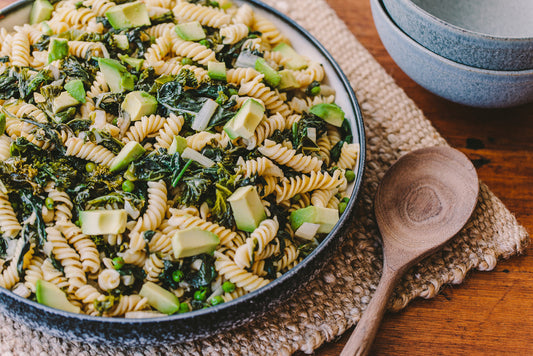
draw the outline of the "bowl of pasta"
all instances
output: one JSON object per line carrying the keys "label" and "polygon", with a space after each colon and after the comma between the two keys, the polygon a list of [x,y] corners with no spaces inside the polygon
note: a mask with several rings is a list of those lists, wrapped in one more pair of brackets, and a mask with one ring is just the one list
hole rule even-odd
{"label": "bowl of pasta", "polygon": [[31,327],[61,337],[88,342],[104,342],[124,345],[169,343],[200,338],[246,323],[290,296],[316,274],[343,240],[340,232],[354,204],[362,179],[365,153],[363,120],[352,88],[336,62],[321,44],[292,20],[258,1],[202,1],[146,0],[115,3],[107,0],[55,0],[20,1],[3,10],[0,22],[0,310],[8,316]]}

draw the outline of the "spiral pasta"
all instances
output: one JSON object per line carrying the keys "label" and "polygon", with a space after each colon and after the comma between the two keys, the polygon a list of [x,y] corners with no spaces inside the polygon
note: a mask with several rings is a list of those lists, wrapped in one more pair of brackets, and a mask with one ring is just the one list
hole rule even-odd
{"label": "spiral pasta", "polygon": [[301,154],[296,154],[296,151],[282,146],[281,144],[277,144],[273,141],[267,139],[262,146],[258,148],[259,152],[280,164],[282,164],[292,168],[300,172],[306,173],[320,171],[323,162],[316,157],[308,156]]}
{"label": "spiral pasta", "polygon": [[215,53],[214,51],[201,44],[195,42],[183,40],[176,36],[172,38],[172,52],[179,56],[187,57],[203,65],[207,65],[208,62],[216,60]]}
{"label": "spiral pasta", "polygon": [[243,83],[239,89],[238,96],[250,96],[261,100],[265,105],[266,109],[274,113],[278,113],[284,116],[290,115],[290,109],[288,105],[282,100],[277,92],[270,89],[264,84],[260,82],[256,79],[249,82]]}
{"label": "spiral pasta", "polygon": [[255,14],[254,19],[252,26],[253,30],[256,31],[261,32],[263,39],[267,42],[274,46],[282,42],[290,44],[289,39],[281,33],[271,21],[262,16]]}
{"label": "spiral pasta", "polygon": [[238,287],[242,288],[247,291],[251,292],[255,290],[268,284],[270,281],[246,271],[244,269],[240,268],[231,260],[224,255],[219,253],[220,252],[215,251],[215,258],[216,256],[215,266],[218,271],[222,275],[227,279],[232,282]]}
{"label": "spiral pasta", "polygon": [[74,137],[72,137],[65,142],[65,146],[67,147],[66,155],[74,156],[91,161],[102,164],[106,166],[110,166],[115,157],[113,153],[102,146],[99,146],[91,142],[86,142],[82,139]]}
{"label": "spiral pasta", "polygon": [[243,174],[247,178],[255,175],[266,176],[282,177],[283,173],[281,169],[275,165],[272,161],[265,157],[260,157],[254,160],[250,160],[244,161],[241,156],[237,162],[238,168],[236,168],[236,172]]}
{"label": "spiral pasta", "polygon": [[12,238],[16,237],[22,228],[20,224],[17,219],[16,215],[9,200],[8,195],[0,191],[0,230],[3,234]]}
{"label": "spiral pasta", "polygon": [[161,180],[156,182],[152,181],[148,182],[148,206],[143,216],[138,221],[131,235],[130,248],[134,250],[140,250],[144,248],[145,244],[144,238],[142,236],[141,231],[155,230],[161,223],[164,219],[167,207],[167,189],[164,181]]}
{"label": "spiral pasta", "polygon": [[276,186],[276,200],[278,203],[291,198],[300,193],[303,193],[319,189],[333,189],[341,187],[346,184],[346,179],[340,170],[335,170],[332,176],[327,172],[324,173],[312,171],[309,176],[305,175],[294,177],[284,180],[281,184]]}
{"label": "spiral pasta", "polygon": [[163,126],[166,120],[165,118],[158,115],[152,115],[148,116],[143,116],[140,120],[135,122],[134,126],[131,126],[123,139],[123,142],[127,142],[132,141],[142,142],[145,138],[151,134],[159,131]]}
{"label": "spiral pasta", "polygon": [[92,274],[96,274],[100,268],[100,260],[99,253],[93,240],[82,232],[80,228],[68,220],[57,220],[57,227],[65,237],[70,245],[71,244],[79,255],[82,266],[82,270]]}
{"label": "spiral pasta", "polygon": [[143,268],[146,274],[146,280],[153,282],[159,282],[159,277],[163,270],[164,264],[162,259],[158,257],[156,253],[151,253],[149,257],[146,260]]}
{"label": "spiral pasta", "polygon": [[179,20],[184,22],[197,21],[204,26],[218,28],[231,23],[231,16],[212,8],[193,4],[185,2],[179,2],[173,9],[174,16]]}
{"label": "spiral pasta", "polygon": [[277,271],[280,271],[292,268],[293,265],[297,260],[299,254],[299,250],[293,245],[289,245],[284,249],[282,258],[274,263],[274,267],[275,266]]}
{"label": "spiral pasta", "polygon": [[223,38],[223,44],[234,44],[238,42],[247,36],[249,32],[248,26],[244,24],[237,23],[235,24],[223,27],[220,30],[220,34]]}
{"label": "spiral pasta", "polygon": [[342,169],[354,169],[359,151],[359,145],[354,143],[350,144],[345,142],[342,147],[340,156],[339,157],[339,161],[337,162],[337,166]]}
{"label": "spiral pasta", "polygon": [[98,285],[101,289],[105,291],[109,291],[114,289],[118,287],[120,284],[120,276],[119,272],[114,269],[107,268],[105,269],[99,273],[98,278]]}
{"label": "spiral pasta", "polygon": [[236,265],[240,268],[245,268],[250,267],[254,260],[254,254],[261,254],[264,250],[266,245],[273,240],[276,235],[279,228],[279,225],[276,219],[267,219],[262,221],[258,227],[251,233],[250,237],[246,240],[245,244],[241,246],[236,250],[234,260]]}

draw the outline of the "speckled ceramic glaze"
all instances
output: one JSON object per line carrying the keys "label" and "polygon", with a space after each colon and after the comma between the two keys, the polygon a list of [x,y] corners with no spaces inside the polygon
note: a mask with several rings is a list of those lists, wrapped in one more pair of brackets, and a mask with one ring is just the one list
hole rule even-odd
{"label": "speckled ceramic glaze", "polygon": [[[241,325],[250,320],[275,307],[308,282],[323,267],[342,240],[341,227],[349,217],[362,181],[365,153],[364,131],[361,113],[351,86],[337,64],[326,50],[302,28],[282,14],[255,0],[247,1],[258,12],[272,20],[291,40],[296,49],[307,56],[323,63],[330,85],[337,90],[337,102],[344,110],[351,125],[354,142],[360,143],[361,149],[356,168],[356,179],[352,186],[351,198],[346,210],[333,230],[328,236],[313,252],[294,268],[265,287],[235,300],[206,309],[166,317],[146,319],[105,318],[74,314],[51,308],[20,297],[0,287],[0,310],[8,316],[33,328],[57,336],[84,342],[129,345],[166,344],[196,339]],[[10,27],[28,20],[31,1],[25,0],[0,12],[0,26]]]}
{"label": "speckled ceramic glaze", "polygon": [[436,0],[382,0],[387,12],[393,20],[404,32],[421,45],[442,56],[456,62],[483,69],[515,71],[533,69],[533,0],[448,0],[444,1]]}
{"label": "speckled ceramic glaze", "polygon": [[389,16],[380,0],[371,0],[371,4],[374,21],[382,42],[391,56],[401,69],[416,82],[433,93],[449,100],[469,106],[491,108],[498,108],[515,106],[533,101],[533,70],[515,71],[498,71],[478,69],[454,62],[432,52],[416,42],[399,29]]}

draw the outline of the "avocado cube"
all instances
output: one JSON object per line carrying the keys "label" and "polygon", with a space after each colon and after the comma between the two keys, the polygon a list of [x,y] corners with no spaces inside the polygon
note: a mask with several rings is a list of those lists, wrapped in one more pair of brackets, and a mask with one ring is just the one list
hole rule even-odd
{"label": "avocado cube", "polygon": [[48,52],[48,64],[56,60],[65,58],[69,53],[69,49],[68,40],[64,38],[52,37],[50,40]]}
{"label": "avocado cube", "polygon": [[112,92],[122,92],[126,90],[134,90],[134,78],[121,63],[114,59],[106,58],[99,58],[98,62],[101,73],[102,72],[107,83]]}
{"label": "avocado cube", "polygon": [[197,21],[179,24],[175,26],[175,31],[179,37],[180,37],[184,40],[189,41],[198,41],[206,38],[206,34],[201,24]]}
{"label": "avocado cube", "polygon": [[122,50],[128,50],[129,48],[129,41],[126,35],[113,35],[113,39],[117,47]]}
{"label": "avocado cube", "polygon": [[89,235],[120,234],[125,231],[127,219],[127,212],[123,209],[117,209],[115,210],[102,210],[80,211],[79,216],[81,224],[82,233]]}
{"label": "avocado cube", "polygon": [[214,233],[196,228],[190,228],[183,230],[178,230],[172,237],[172,246],[175,259],[194,256],[201,254],[212,254],[220,242],[219,237]]}
{"label": "avocado cube", "polygon": [[111,25],[115,29],[126,29],[134,27],[149,26],[151,24],[145,3],[138,1],[123,4],[112,7],[105,14],[105,15]]}
{"label": "avocado cube", "polygon": [[54,308],[74,313],[80,313],[81,311],[80,307],[74,305],[68,300],[66,295],[59,287],[54,284],[40,279],[36,281],[36,298],[38,303]]}
{"label": "avocado cube", "polygon": [[175,135],[173,140],[170,146],[167,150],[168,154],[172,155],[176,153],[182,154],[185,149],[186,147],[187,149],[187,141],[184,137],[177,135]]}
{"label": "avocado cube", "polygon": [[321,118],[328,123],[332,125],[337,127],[341,127],[343,123],[345,117],[345,113],[339,106],[335,104],[322,103],[312,106],[309,111],[313,114]]}
{"label": "avocado cube", "polygon": [[[265,110],[263,104],[256,100],[249,98],[243,105],[237,113],[231,120],[233,121],[230,125],[232,128],[228,129],[238,136],[243,138],[248,139],[253,136],[257,127],[261,121],[263,117]],[[228,130],[226,130],[229,136]]]}
{"label": "avocado cube", "polygon": [[78,79],[76,80],[72,80],[66,83],[64,87],[67,92],[74,98],[79,102],[84,103],[86,102],[86,93],[83,82],[83,81]]}
{"label": "avocado cube", "polygon": [[253,232],[266,217],[265,210],[255,186],[245,186],[237,189],[227,200],[230,203],[237,228],[243,231],[249,232]]}
{"label": "avocado cube", "polygon": [[30,24],[36,24],[50,19],[54,9],[53,5],[49,1],[45,0],[37,0],[33,3],[30,15]]}
{"label": "avocado cube", "polygon": [[140,120],[143,116],[147,116],[156,113],[158,103],[155,97],[143,91],[134,91],[127,94],[121,106],[122,110],[123,110],[129,114],[131,121],[135,121]]}
{"label": "avocado cube", "polygon": [[277,87],[280,84],[281,78],[280,74],[275,70],[266,62],[264,58],[258,58],[256,61],[255,66],[255,70],[256,70],[264,75],[264,79],[267,83],[273,87]]}
{"label": "avocado cube", "polygon": [[321,207],[314,206],[310,206],[305,208],[296,210],[291,213],[290,218],[291,228],[295,231],[304,223],[306,222],[314,224],[319,224],[320,226],[317,232],[320,233],[329,233],[333,228],[339,219],[339,214],[337,209],[333,209]]}
{"label": "avocado cube", "polygon": [[287,70],[285,69],[278,72],[280,76],[280,82],[278,88],[280,90],[287,90],[296,89],[300,88],[300,84],[298,83],[291,70]]}
{"label": "avocado cube", "polygon": [[297,53],[291,46],[285,43],[280,43],[272,50],[281,53],[284,59],[284,63],[287,68],[295,70],[299,70],[304,69],[308,66],[306,58]]}
{"label": "avocado cube", "polygon": [[170,315],[176,313],[179,309],[180,304],[178,297],[169,291],[158,285],[152,282],[146,282],[142,287],[139,293],[139,295],[147,299],[148,303],[149,304],[160,312],[166,314]]}
{"label": "avocado cube", "polygon": [[144,60],[145,59],[139,58],[134,58],[127,55],[119,54],[118,53],[118,58],[124,63],[130,66],[137,71],[139,71],[142,67]]}
{"label": "avocado cube", "polygon": [[128,165],[143,155],[146,151],[142,145],[135,141],[130,141],[123,147],[119,153],[113,160],[110,167],[110,172],[116,172],[127,168]]}
{"label": "avocado cube", "polygon": [[225,81],[227,80],[226,73],[226,67],[224,62],[219,62],[212,61],[208,62],[208,74],[211,79]]}
{"label": "avocado cube", "polygon": [[52,104],[52,110],[54,114],[56,114],[70,107],[76,106],[76,105],[80,104],[80,101],[79,101],[75,98],[67,91],[62,91],[60,95],[53,99]]}
{"label": "avocado cube", "polygon": [[235,130],[233,127],[234,119],[233,121],[233,118],[227,122],[223,128],[226,133],[231,140],[234,140],[239,137],[239,135]]}

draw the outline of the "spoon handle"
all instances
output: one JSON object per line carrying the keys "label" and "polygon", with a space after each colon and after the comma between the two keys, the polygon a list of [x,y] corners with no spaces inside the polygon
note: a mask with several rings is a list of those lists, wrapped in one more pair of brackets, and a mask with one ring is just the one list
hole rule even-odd
{"label": "spoon handle", "polygon": [[362,356],[367,355],[370,351],[373,341],[378,330],[382,319],[386,310],[387,303],[394,289],[396,282],[400,276],[399,271],[396,271],[385,265],[382,276],[375,292],[368,306],[364,312],[356,327],[342,351],[340,356],[354,356],[352,355]]}

